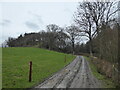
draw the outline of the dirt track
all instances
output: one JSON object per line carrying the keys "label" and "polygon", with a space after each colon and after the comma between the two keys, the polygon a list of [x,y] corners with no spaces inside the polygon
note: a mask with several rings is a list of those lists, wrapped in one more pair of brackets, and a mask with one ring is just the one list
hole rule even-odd
{"label": "dirt track", "polygon": [[76,59],[67,66],[57,73],[53,75],[53,76],[46,80],[44,82],[34,88],[100,88],[101,86],[100,82],[92,75],[89,65],[88,61],[84,59],[85,58],[81,56],[77,56]]}

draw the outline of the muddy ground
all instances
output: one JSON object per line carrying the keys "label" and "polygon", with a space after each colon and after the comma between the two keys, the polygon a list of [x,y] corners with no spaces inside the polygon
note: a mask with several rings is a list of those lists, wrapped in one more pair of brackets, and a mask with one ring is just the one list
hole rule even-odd
{"label": "muddy ground", "polygon": [[101,86],[101,84],[99,80],[98,80],[92,75],[91,70],[89,66],[89,64],[87,60],[82,56],[77,56],[76,59],[64,68],[55,74],[51,77],[46,80],[42,83],[38,85],[35,87],[33,88],[100,88]]}

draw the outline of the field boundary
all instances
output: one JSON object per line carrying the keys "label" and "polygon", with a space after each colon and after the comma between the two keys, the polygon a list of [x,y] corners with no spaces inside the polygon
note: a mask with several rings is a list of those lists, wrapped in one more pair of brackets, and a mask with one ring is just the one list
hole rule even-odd
{"label": "field boundary", "polygon": [[34,85],[31,87],[30,86],[31,89],[38,85],[43,83],[43,82],[47,80],[55,74],[56,74],[62,71],[62,69],[68,66],[71,62],[75,60],[77,56],[74,58],[74,59],[62,68],[56,72],[55,72],[51,75],[44,79],[40,82],[39,83]]}
{"label": "field boundary", "polygon": [[91,70],[93,74],[97,79],[101,81],[103,87],[101,88],[115,88],[116,86],[114,82],[113,84],[112,78],[109,78],[105,75],[98,72],[98,68],[97,68],[96,64],[92,63],[94,62],[90,60],[90,57],[84,56],[86,59],[86,61],[87,59],[90,65]]}

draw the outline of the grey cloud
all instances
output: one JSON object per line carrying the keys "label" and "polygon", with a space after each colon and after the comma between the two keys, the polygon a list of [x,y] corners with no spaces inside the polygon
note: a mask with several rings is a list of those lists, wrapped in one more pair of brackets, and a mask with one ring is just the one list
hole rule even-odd
{"label": "grey cloud", "polygon": [[0,24],[0,25],[5,26],[9,26],[12,22],[9,20],[5,19],[1,21]]}
{"label": "grey cloud", "polygon": [[26,23],[25,21],[25,25],[29,28],[31,29],[38,30],[39,29],[39,25],[36,24],[32,22],[27,21]]}

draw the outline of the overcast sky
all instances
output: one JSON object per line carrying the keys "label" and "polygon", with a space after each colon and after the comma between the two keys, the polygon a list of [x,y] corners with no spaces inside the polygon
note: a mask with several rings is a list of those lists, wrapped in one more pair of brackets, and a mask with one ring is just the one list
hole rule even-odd
{"label": "overcast sky", "polygon": [[30,2],[15,2],[17,3],[12,2],[9,2],[5,3],[0,3],[0,28],[0,33],[2,33],[2,37],[0,34],[0,43],[1,43],[9,37],[16,37],[20,35],[21,34],[32,32],[39,32],[41,30],[45,30],[46,26],[46,25],[51,24],[56,24],[62,27],[71,25],[73,22],[73,15],[76,10],[77,10],[78,2],[34,2],[36,3]]}

